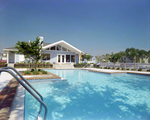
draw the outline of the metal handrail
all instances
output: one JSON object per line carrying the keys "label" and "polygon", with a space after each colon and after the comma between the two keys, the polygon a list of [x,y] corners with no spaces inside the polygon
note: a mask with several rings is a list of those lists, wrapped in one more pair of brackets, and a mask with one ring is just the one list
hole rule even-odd
{"label": "metal handrail", "polygon": [[48,110],[46,105],[39,97],[38,98],[36,94],[29,89],[27,85],[22,82],[12,71],[5,69],[0,69],[0,72],[6,72],[10,74],[23,86],[33,97],[43,105],[45,109],[44,120],[46,120],[47,112],[47,111]]}
{"label": "metal handrail", "polygon": [[[17,73],[22,80],[31,88],[33,89],[31,90],[34,90],[40,97],[43,102],[43,98],[41,94],[35,89],[34,88],[31,84],[29,84],[25,78],[15,69],[12,67],[4,67],[1,69],[11,69],[16,73]],[[40,104],[40,108],[39,113],[40,114],[42,110],[42,104]]]}

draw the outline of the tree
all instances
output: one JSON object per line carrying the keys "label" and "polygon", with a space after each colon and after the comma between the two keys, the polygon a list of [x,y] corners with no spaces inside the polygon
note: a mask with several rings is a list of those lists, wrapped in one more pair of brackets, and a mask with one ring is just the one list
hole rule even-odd
{"label": "tree", "polygon": [[97,62],[100,62],[100,57],[99,55],[96,59]]}
{"label": "tree", "polygon": [[105,57],[105,62],[109,62],[110,55],[108,54],[106,54]]}
{"label": "tree", "polygon": [[26,59],[30,59],[28,60],[35,64],[34,68],[36,69],[37,64],[38,62],[41,58],[41,53],[40,52],[42,48],[43,41],[40,42],[40,38],[38,36],[35,41],[32,41],[28,43],[29,42],[22,42],[18,41],[16,44],[15,48],[19,49],[17,50],[19,51],[14,51],[18,54],[23,54],[24,55]]}
{"label": "tree", "polygon": [[140,59],[140,62],[144,60],[144,58],[148,58],[148,52],[144,50],[138,50],[138,55]]}
{"label": "tree", "polygon": [[132,47],[133,48],[127,48],[125,51],[127,57],[129,57],[134,60],[134,69],[136,69],[136,58],[138,55],[138,50]]}
{"label": "tree", "polygon": [[83,58],[87,60],[89,60],[93,57],[92,56],[88,54],[84,54]]}
{"label": "tree", "polygon": [[114,63],[114,68],[116,63],[121,57],[119,53],[113,54],[113,52],[110,56],[109,60],[111,60],[109,61]]}
{"label": "tree", "polygon": [[122,57],[125,56],[125,52],[123,51],[121,51],[117,54],[119,54],[118,58],[119,56],[119,62],[123,62],[123,61]]}
{"label": "tree", "polygon": [[150,64],[150,50],[148,51],[147,52],[148,61]]}

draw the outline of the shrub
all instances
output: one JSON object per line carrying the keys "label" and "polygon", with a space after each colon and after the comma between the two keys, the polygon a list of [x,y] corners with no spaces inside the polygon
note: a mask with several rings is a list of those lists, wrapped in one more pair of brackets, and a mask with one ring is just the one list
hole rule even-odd
{"label": "shrub", "polygon": [[128,70],[129,70],[129,68],[125,69]]}
{"label": "shrub", "polygon": [[38,75],[39,73],[36,69],[34,72],[33,70],[33,75]]}
{"label": "shrub", "polygon": [[122,70],[125,70],[125,68],[122,68]]}
{"label": "shrub", "polygon": [[118,66],[117,70],[121,69],[119,68]]}
{"label": "shrub", "polygon": [[141,67],[140,69],[139,67],[138,71],[142,71]]}
{"label": "shrub", "polygon": [[102,69],[102,67],[99,68]]}
{"label": "shrub", "polygon": [[27,70],[23,72],[25,75],[30,75],[32,73],[28,70]]}
{"label": "shrub", "polygon": [[40,69],[38,69],[38,71],[43,71]]}
{"label": "shrub", "polygon": [[33,70],[35,69],[31,69],[31,72],[35,71]]}
{"label": "shrub", "polygon": [[78,64],[74,64],[74,67],[83,67],[88,63],[76,63]]}
{"label": "shrub", "polygon": [[110,67],[106,68],[109,69],[110,69]]}
{"label": "shrub", "polygon": [[148,69],[147,72],[150,72],[150,69]]}
{"label": "shrub", "polygon": [[46,62],[47,65],[51,63],[50,62]]}
{"label": "shrub", "polygon": [[41,70],[42,74],[47,74],[47,71],[42,70],[42,72]]}
{"label": "shrub", "polygon": [[7,63],[5,62],[0,62],[1,65],[5,65]]}
{"label": "shrub", "polygon": [[104,69],[107,69],[107,67],[104,67]]}
{"label": "shrub", "polygon": [[114,67],[111,69],[116,69]]}

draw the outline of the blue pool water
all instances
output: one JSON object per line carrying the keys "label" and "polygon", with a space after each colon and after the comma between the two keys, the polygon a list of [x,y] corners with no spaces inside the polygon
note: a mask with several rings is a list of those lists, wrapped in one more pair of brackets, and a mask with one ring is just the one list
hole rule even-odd
{"label": "blue pool water", "polygon": [[[48,107],[48,113],[47,120],[120,120],[118,119],[125,120],[150,120],[150,77],[142,75],[124,74],[117,74],[113,75],[101,73],[92,72],[85,70],[46,70],[67,79],[67,81],[57,81],[37,82],[31,83],[44,97],[44,101]],[[39,104],[26,90],[25,105],[25,120],[36,120],[37,114],[39,110]],[[44,107],[41,114],[44,115]]]}

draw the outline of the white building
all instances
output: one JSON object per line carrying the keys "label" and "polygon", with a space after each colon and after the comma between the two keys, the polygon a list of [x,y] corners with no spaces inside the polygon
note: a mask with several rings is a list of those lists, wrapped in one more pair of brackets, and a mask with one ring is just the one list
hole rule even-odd
{"label": "white building", "polygon": [[[44,57],[45,56],[43,60],[40,61],[42,62],[59,63],[81,63],[81,55],[85,53],[75,47],[71,45],[63,40],[60,41],[50,44],[51,43],[43,43],[43,47],[41,51],[41,55],[42,53]],[[24,55],[20,55],[13,52],[13,51],[17,51],[17,49],[13,47],[9,48],[7,48],[3,49],[6,54],[7,52],[7,63],[14,63],[24,61],[26,61],[24,57]],[[41,41],[43,39],[42,37]]]}

